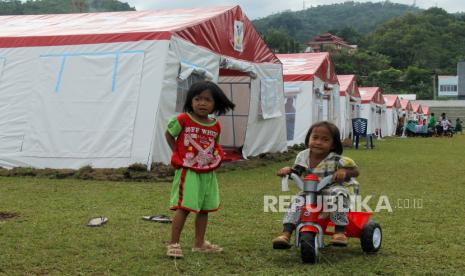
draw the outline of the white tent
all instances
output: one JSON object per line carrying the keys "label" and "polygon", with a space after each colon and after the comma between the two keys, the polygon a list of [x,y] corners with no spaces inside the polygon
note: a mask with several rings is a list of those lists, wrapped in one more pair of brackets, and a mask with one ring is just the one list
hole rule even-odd
{"label": "white tent", "polygon": [[423,119],[423,112],[422,107],[419,103],[413,102],[412,101],[413,116],[413,120],[418,121]]}
{"label": "white tent", "polygon": [[[209,79],[229,87],[229,97],[241,85],[228,80],[232,74],[249,88],[240,87],[240,98],[233,99],[241,114],[231,113],[219,119],[224,123],[222,139],[229,143],[236,130],[241,133],[234,137],[245,157],[267,152],[286,150],[282,65],[269,49],[238,6],[156,11],[53,15],[0,16],[0,43],[0,167],[29,166],[43,168],[77,168],[87,165],[110,168],[127,166],[136,162],[149,165],[153,162],[169,163],[171,153],[164,137],[167,120],[181,111],[187,90],[191,83],[201,79]],[[223,68],[227,77],[222,78]],[[235,116],[242,119],[234,121]]]}
{"label": "white tent", "polygon": [[371,135],[376,133],[382,126],[381,122],[383,117],[383,110],[385,107],[385,103],[380,87],[359,87],[359,91],[361,96],[361,117],[367,119],[367,135]]}
{"label": "white tent", "polygon": [[398,123],[398,120],[401,115],[401,105],[400,100],[397,95],[383,95],[384,99],[386,103],[386,116],[387,130],[384,134],[384,136],[395,136]]}
{"label": "white tent", "polygon": [[404,119],[406,120],[405,122],[406,124],[408,120],[413,120],[414,116],[413,107],[412,108],[412,103],[410,100],[404,99],[400,99],[401,106],[402,112],[401,116],[403,116],[405,113],[406,118]]}
{"label": "white tent", "polygon": [[285,93],[286,101],[285,105],[286,115],[286,124],[288,145],[304,143],[305,137],[308,130],[312,124],[318,121],[327,120],[332,122],[340,127],[339,90],[339,86],[333,65],[329,57],[329,53],[323,52],[319,53],[283,54],[278,55],[279,60],[283,63]]}
{"label": "white tent", "polygon": [[341,131],[341,135],[343,139],[348,137],[352,137],[352,119],[360,117],[360,113],[361,99],[359,91],[357,84],[355,75],[337,75],[338,80],[340,85],[340,93]]}
{"label": "white tent", "polygon": [[429,106],[425,105],[426,104],[421,104],[422,109],[423,113],[423,119],[426,119],[427,121],[428,122],[430,118],[430,115]]}

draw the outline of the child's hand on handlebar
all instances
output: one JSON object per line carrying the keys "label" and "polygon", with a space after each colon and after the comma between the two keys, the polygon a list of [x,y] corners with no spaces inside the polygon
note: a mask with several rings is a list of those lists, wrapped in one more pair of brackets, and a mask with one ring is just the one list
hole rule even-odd
{"label": "child's hand on handlebar", "polygon": [[345,181],[348,176],[348,173],[346,169],[338,169],[333,175],[333,181],[336,182],[341,183]]}
{"label": "child's hand on handlebar", "polygon": [[285,167],[281,168],[279,171],[278,169],[277,175],[283,177],[291,173],[291,168],[289,167]]}

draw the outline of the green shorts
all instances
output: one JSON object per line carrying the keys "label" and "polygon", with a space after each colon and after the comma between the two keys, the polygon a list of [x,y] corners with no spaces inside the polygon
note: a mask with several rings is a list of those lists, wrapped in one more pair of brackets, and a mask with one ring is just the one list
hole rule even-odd
{"label": "green shorts", "polygon": [[189,169],[181,168],[176,170],[171,191],[170,204],[170,209],[173,210],[182,209],[187,211],[204,213],[218,210],[219,206],[219,193],[216,175],[213,171],[204,173],[198,173]]}

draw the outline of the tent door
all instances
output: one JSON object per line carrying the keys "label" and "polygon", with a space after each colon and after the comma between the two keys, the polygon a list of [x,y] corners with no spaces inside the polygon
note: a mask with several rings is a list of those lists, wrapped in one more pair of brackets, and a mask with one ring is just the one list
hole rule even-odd
{"label": "tent door", "polygon": [[220,142],[224,148],[239,148],[244,145],[249,113],[250,105],[251,83],[250,77],[242,76],[236,77],[220,77],[218,84],[227,96],[236,106],[234,110],[218,118],[222,127]]}
{"label": "tent door", "polygon": [[294,138],[295,127],[296,107],[296,100],[297,96],[295,95],[291,95],[293,96],[286,96],[285,101],[286,126],[287,137],[287,141],[292,141]]}

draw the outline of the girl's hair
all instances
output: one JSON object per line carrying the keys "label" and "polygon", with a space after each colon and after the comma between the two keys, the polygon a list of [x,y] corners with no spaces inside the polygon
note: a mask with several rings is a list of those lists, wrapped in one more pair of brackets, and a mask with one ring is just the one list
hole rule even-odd
{"label": "girl's hair", "polygon": [[221,115],[226,114],[230,110],[234,110],[235,104],[230,101],[226,96],[219,86],[212,82],[208,81],[200,81],[192,84],[188,91],[185,103],[183,108],[184,112],[193,112],[192,103],[193,98],[201,93],[206,90],[210,91],[214,100],[214,110],[213,110],[216,115]]}
{"label": "girl's hair", "polygon": [[321,127],[326,127],[329,131],[332,137],[333,142],[332,149],[331,151],[336,153],[340,155],[341,154],[343,153],[343,149],[342,144],[340,137],[340,133],[338,127],[332,123],[327,121],[323,121],[315,123],[311,126],[306,135],[305,140],[305,145],[308,146],[311,134],[314,128]]}

